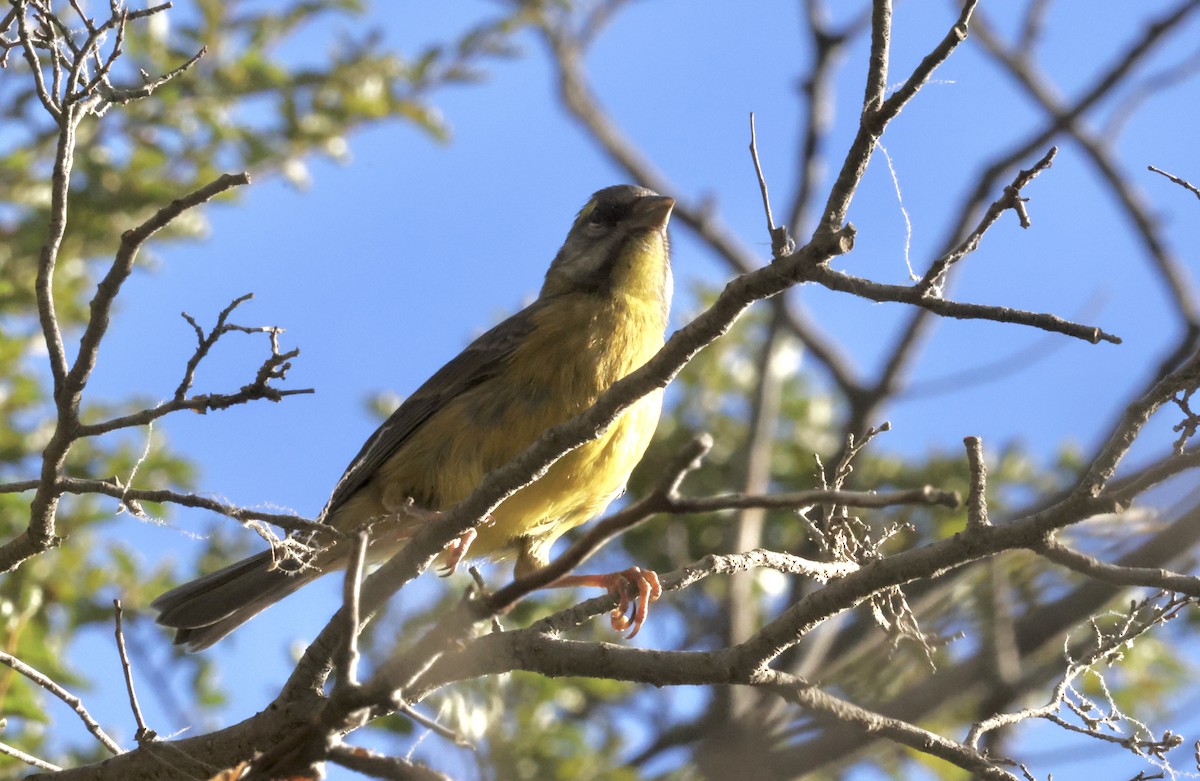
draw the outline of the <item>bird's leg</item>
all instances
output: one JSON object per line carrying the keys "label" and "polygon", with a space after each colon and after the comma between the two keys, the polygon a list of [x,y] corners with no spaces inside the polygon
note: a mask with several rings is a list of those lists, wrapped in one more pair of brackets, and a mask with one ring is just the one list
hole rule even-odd
{"label": "bird's leg", "polygon": [[[405,497],[393,510],[396,517],[405,519],[402,525],[403,533],[397,536],[401,539],[409,539],[413,532],[413,520],[425,525],[441,518],[442,511],[431,510],[417,506],[413,498]],[[461,562],[466,556],[477,535],[475,528],[470,528],[451,540],[444,548],[443,562],[439,568],[439,574],[443,577],[448,577],[454,573]],[[490,516],[484,518],[485,525],[491,522]]]}
{"label": "bird's leg", "polygon": [[448,577],[456,571],[457,567],[468,552],[471,545],[477,536],[476,528],[469,528],[451,541],[446,545],[443,564],[439,569],[439,576]]}
{"label": "bird's leg", "polygon": [[634,566],[620,572],[598,575],[566,575],[546,587],[575,587],[580,586],[604,588],[611,594],[619,598],[619,604],[611,613],[610,622],[615,631],[623,631],[632,627],[632,631],[625,638],[631,639],[638,634],[648,615],[649,604],[660,597],[663,590],[656,572]]}

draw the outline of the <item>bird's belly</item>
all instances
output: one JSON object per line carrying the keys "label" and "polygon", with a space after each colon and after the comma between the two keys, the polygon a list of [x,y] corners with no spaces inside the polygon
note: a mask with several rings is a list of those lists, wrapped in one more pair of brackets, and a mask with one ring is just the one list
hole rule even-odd
{"label": "bird's belly", "polygon": [[630,472],[642,457],[655,428],[661,404],[661,392],[656,392],[636,403],[599,438],[583,445],[561,458],[538,480],[510,496],[493,512],[489,523],[478,528],[478,536],[472,547],[473,554],[495,558],[506,558],[520,538],[553,539],[599,514],[623,491]]}

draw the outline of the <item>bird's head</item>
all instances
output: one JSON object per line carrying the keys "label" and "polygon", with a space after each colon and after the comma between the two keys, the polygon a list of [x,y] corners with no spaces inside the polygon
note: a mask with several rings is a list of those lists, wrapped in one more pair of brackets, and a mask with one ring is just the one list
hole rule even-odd
{"label": "bird's head", "polygon": [[672,287],[667,226],[675,201],[646,188],[630,185],[616,185],[597,191],[580,211],[565,241],[548,270],[540,298],[575,293],[591,293],[607,296],[627,296],[643,301],[660,303],[665,313],[669,307]]}

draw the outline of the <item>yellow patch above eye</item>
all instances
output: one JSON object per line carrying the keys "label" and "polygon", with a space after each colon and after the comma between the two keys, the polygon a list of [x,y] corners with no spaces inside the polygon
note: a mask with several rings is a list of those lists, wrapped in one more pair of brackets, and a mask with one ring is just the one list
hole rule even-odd
{"label": "yellow patch above eye", "polygon": [[597,205],[596,199],[593,199],[583,206],[577,215],[575,223],[577,225],[588,218],[593,213]]}

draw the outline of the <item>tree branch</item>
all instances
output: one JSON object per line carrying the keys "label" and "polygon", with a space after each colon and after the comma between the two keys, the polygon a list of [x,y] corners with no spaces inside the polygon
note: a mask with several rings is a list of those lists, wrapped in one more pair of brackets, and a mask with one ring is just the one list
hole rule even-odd
{"label": "tree branch", "polygon": [[1043,544],[1035,548],[1036,552],[1053,562],[1083,575],[1115,585],[1133,587],[1149,587],[1178,593],[1200,599],[1200,578],[1172,572],[1163,568],[1133,567],[1110,564],[1070,548],[1052,537],[1048,537]]}
{"label": "tree branch", "polygon": [[80,699],[39,671],[6,652],[0,651],[0,662],[27,678],[62,701],[76,713],[87,729],[109,752],[115,755],[123,753],[121,748],[103,729],[87,710]]}

